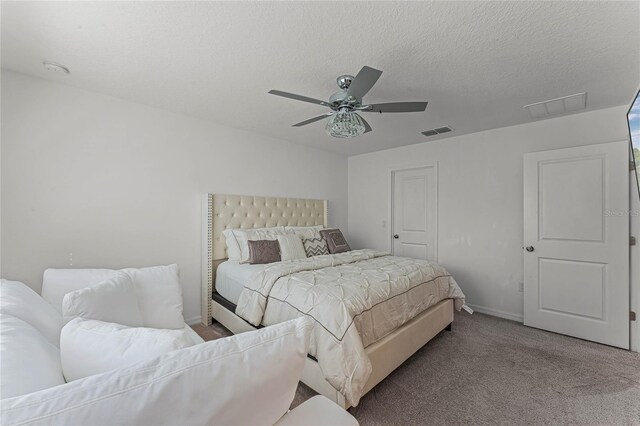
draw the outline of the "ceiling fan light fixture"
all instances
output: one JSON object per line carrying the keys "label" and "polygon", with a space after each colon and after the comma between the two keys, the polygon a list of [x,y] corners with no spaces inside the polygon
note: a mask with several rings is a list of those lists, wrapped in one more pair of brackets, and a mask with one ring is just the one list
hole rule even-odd
{"label": "ceiling fan light fixture", "polygon": [[328,135],[336,138],[350,138],[362,135],[365,131],[366,127],[361,117],[353,111],[348,109],[342,109],[334,114],[325,127]]}

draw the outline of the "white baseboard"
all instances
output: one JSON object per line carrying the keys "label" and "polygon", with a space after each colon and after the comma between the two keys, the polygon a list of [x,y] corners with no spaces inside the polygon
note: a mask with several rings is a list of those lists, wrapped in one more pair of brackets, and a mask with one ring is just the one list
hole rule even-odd
{"label": "white baseboard", "polygon": [[523,316],[486,307],[472,304],[466,304],[476,311],[485,314],[502,318],[522,323],[523,321]]}
{"label": "white baseboard", "polygon": [[194,317],[187,319],[185,319],[185,321],[188,325],[192,325],[199,324],[201,321],[201,316],[196,316],[198,317]]}

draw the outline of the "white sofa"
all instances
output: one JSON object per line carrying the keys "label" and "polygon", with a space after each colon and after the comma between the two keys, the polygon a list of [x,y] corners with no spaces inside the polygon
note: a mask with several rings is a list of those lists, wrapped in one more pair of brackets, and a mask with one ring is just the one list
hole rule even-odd
{"label": "white sofa", "polygon": [[[60,278],[56,270],[48,270],[43,285],[43,293],[53,305],[22,283],[4,280],[0,283],[0,425],[21,424],[137,424],[199,424],[358,425],[357,421],[347,412],[324,397],[314,397],[287,413],[303,368],[308,346],[310,326],[306,321],[299,320],[228,338],[206,343],[185,324],[195,345],[184,349],[176,350],[130,366],[83,378],[66,383],[60,359],[60,333],[64,323],[59,304],[66,293],[82,287],[81,281],[60,283],[51,277]],[[96,279],[85,282],[91,287],[109,277],[109,270],[92,271]]]}

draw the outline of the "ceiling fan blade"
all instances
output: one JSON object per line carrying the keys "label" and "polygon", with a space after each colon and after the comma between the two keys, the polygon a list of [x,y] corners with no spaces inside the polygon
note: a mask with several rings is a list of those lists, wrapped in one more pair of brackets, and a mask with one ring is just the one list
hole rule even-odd
{"label": "ceiling fan blade", "polygon": [[331,107],[332,105],[327,102],[320,100],[300,95],[290,93],[277,90],[271,90],[267,93],[288,98],[305,102]]}
{"label": "ceiling fan blade", "polygon": [[372,104],[367,106],[361,110],[368,112],[391,113],[418,112],[424,111],[426,109],[428,102],[398,102],[394,103],[388,103]]}
{"label": "ceiling fan blade", "polygon": [[368,122],[362,117],[360,117],[362,121],[365,126],[365,133],[372,131],[372,129]]}
{"label": "ceiling fan blade", "polygon": [[300,127],[321,120],[330,116],[334,113],[332,112],[331,112],[303,121],[293,125],[292,127]]}
{"label": "ceiling fan blade", "polygon": [[374,85],[382,74],[382,71],[377,70],[367,66],[364,66],[359,72],[351,83],[347,91],[347,95],[352,96],[361,101],[364,96]]}

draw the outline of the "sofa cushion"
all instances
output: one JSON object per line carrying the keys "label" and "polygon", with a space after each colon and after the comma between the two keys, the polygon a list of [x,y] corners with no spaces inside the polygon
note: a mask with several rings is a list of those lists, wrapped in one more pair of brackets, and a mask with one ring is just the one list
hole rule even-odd
{"label": "sofa cushion", "polygon": [[175,330],[157,329],[141,327],[129,327],[114,323],[76,318],[64,326],[62,330],[60,344],[62,368],[65,378],[68,382],[92,375],[130,366],[136,363],[150,359],[168,352],[192,346],[194,342],[191,336],[185,329]]}
{"label": "sofa cushion", "polygon": [[59,346],[60,331],[62,327],[62,318],[61,314],[34,291],[23,283],[15,281],[10,281],[2,279],[0,282],[0,314],[3,314],[16,317],[28,323],[44,335],[48,341],[56,346]]}
{"label": "sofa cushion", "polygon": [[135,287],[129,275],[124,273],[118,273],[117,275],[93,287],[80,289],[66,294],[63,300],[63,318],[65,323],[77,317],[116,323],[133,327],[143,326],[142,314],[138,304]]}
{"label": "sofa cushion", "polygon": [[119,272],[111,269],[50,269],[44,270],[41,295],[43,299],[53,306],[58,312],[62,313],[62,303],[65,295],[70,292],[84,288],[91,287],[103,282],[115,276]]}
{"label": "sofa cushion", "polygon": [[61,367],[59,349],[47,340],[43,334],[31,325],[22,319],[4,314],[0,314],[0,357],[1,361],[0,382],[1,398],[8,398],[31,393],[65,383]]}
{"label": "sofa cushion", "polygon": [[130,268],[120,270],[130,276],[135,286],[139,307],[142,315],[143,325],[147,327],[169,329],[182,329],[184,326],[182,290],[179,279],[179,267],[174,264],[167,266],[157,266],[138,269]]}
{"label": "sofa cushion", "polygon": [[286,413],[292,401],[305,363],[312,324],[308,318],[300,318],[288,322],[171,352],[135,366],[81,379],[60,387],[0,401],[0,423],[6,426],[18,424],[76,424],[89,425],[104,424],[106,419],[112,425],[131,424],[173,425],[178,424],[273,424]]}

